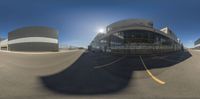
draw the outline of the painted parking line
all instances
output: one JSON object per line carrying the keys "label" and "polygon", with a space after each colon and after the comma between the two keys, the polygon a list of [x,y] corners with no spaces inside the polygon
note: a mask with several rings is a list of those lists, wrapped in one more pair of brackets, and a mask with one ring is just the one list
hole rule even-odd
{"label": "painted parking line", "polygon": [[124,56],[120,58],[107,64],[96,66],[94,66],[95,69],[102,68],[108,66],[117,62],[118,62],[126,57],[127,56]]}
{"label": "painted parking line", "polygon": [[179,60],[175,60],[167,59],[161,59],[169,62],[175,62],[176,63],[181,62]]}
{"label": "painted parking line", "polygon": [[[181,58],[182,60],[184,55],[182,54],[180,55],[175,59],[171,59],[167,57],[165,58],[163,58],[161,59],[169,62],[177,62],[175,63],[181,62]],[[173,57],[174,57],[174,56],[173,55]]]}
{"label": "painted parking line", "polygon": [[149,71],[143,60],[141,56],[140,55],[140,59],[143,65],[146,70],[146,71],[151,78],[158,83],[163,85],[163,84],[167,83],[163,81],[154,76],[150,71],[150,69]]}

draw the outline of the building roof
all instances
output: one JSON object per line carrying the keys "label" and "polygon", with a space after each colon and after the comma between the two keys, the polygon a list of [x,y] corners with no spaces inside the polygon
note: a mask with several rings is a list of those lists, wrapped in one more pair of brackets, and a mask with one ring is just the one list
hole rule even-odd
{"label": "building roof", "polygon": [[142,19],[128,19],[124,20],[121,20],[113,23],[107,26],[107,31],[110,31],[115,29],[118,28],[128,27],[133,26],[141,26],[146,27],[153,28],[153,22],[148,20]]}
{"label": "building roof", "polygon": [[57,40],[58,36],[58,31],[53,28],[42,26],[27,26],[29,27],[24,27],[16,29],[8,33],[8,40],[11,40],[19,38],[30,37],[41,37],[56,38]]}
{"label": "building roof", "polygon": [[178,43],[180,43],[177,37],[174,32],[170,31],[172,30],[167,27],[164,28],[160,30],[154,28],[153,26],[153,22],[149,20],[143,19],[125,19],[127,20],[123,20],[115,22],[107,26],[106,30],[107,34],[108,35],[109,35],[116,32],[126,30],[142,30],[151,31],[165,36],[169,38],[170,38]]}

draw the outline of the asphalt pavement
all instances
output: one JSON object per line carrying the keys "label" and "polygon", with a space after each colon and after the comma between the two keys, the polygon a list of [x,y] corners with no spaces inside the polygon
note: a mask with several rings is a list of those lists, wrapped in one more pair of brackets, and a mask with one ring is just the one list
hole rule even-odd
{"label": "asphalt pavement", "polygon": [[200,77],[198,77],[200,74],[200,51],[195,50],[191,50],[183,52],[169,53],[164,55],[142,56],[111,55],[104,53],[95,53],[82,50],[76,50],[78,51],[73,51],[54,53],[28,53],[18,52],[15,53],[11,52],[4,52],[0,51],[0,99],[123,99],[135,99],[139,98],[148,99],[166,99],[189,98],[187,99],[196,98],[200,98]]}

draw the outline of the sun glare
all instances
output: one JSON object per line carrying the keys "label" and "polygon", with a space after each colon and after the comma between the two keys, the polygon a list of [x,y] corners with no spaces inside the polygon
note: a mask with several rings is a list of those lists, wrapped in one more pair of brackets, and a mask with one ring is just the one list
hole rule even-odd
{"label": "sun glare", "polygon": [[99,33],[103,33],[104,31],[104,29],[102,28],[98,30]]}

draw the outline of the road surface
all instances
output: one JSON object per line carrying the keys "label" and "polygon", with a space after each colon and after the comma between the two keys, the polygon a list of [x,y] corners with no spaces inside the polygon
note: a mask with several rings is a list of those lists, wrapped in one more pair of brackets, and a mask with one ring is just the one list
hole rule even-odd
{"label": "road surface", "polygon": [[192,50],[188,52],[171,53],[166,55],[154,56],[122,56],[88,52],[83,50],[78,50],[78,51],[54,53],[40,53],[42,54],[25,53],[0,52],[0,99],[123,99],[131,99],[136,98],[151,99],[170,98],[174,99],[181,98],[200,98],[200,76],[200,51]]}

